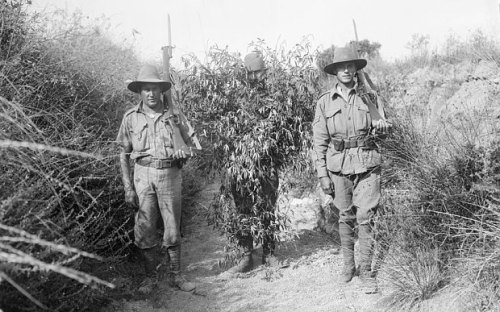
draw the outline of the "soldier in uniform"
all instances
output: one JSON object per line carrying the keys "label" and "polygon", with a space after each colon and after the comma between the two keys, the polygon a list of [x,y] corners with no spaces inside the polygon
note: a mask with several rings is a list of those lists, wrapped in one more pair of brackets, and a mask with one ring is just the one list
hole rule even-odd
{"label": "soldier in uniform", "polygon": [[[271,160],[264,160],[264,156],[255,167],[257,168],[272,167],[268,169],[270,170],[257,175],[259,187],[255,190],[251,190],[242,186],[249,181],[243,180],[238,182],[237,176],[232,176],[228,177],[228,181],[234,201],[238,213],[254,217],[253,206],[258,205],[257,213],[267,215],[262,219],[267,232],[263,235],[262,242],[262,264],[278,262],[274,256],[275,244],[273,236],[273,231],[270,226],[274,220],[274,216],[273,212],[275,208],[278,196],[279,179],[277,166],[273,165]],[[267,94],[266,92],[265,79],[266,69],[264,60],[260,52],[255,51],[246,55],[244,59],[244,63],[247,75],[247,82],[259,98],[265,98]],[[255,233],[248,232],[244,232],[237,235],[238,244],[243,250],[243,257],[239,260],[238,264],[226,271],[227,274],[233,274],[247,272],[253,268],[253,259],[252,254],[254,249]]]}
{"label": "soldier in uniform", "polygon": [[324,193],[334,196],[334,204],[339,210],[339,231],[344,262],[341,279],[346,283],[351,281],[357,270],[354,260],[355,227],[357,223],[360,250],[359,269],[360,278],[366,287],[365,292],[370,293],[376,292],[376,282],[371,271],[373,240],[373,218],[377,210],[381,195],[380,177],[381,173],[381,156],[377,147],[370,135],[372,131],[381,132],[388,131],[390,125],[385,119],[385,115],[382,107],[364,99],[364,94],[359,93],[356,72],[366,66],[367,60],[357,58],[352,48],[336,48],[332,63],[323,68],[326,73],[336,76],[333,88],[320,96],[317,103],[313,125],[314,149],[317,156],[316,165],[318,178]]}
{"label": "soldier in uniform", "polygon": [[[184,291],[191,291],[195,288],[194,284],[186,281],[180,273],[181,265],[181,241],[180,226],[181,212],[182,166],[189,156],[182,150],[174,150],[174,138],[175,126],[179,129],[185,143],[190,144],[190,137],[187,133],[191,130],[185,117],[182,113],[172,111],[162,97],[162,93],[170,89],[171,83],[160,79],[156,67],[149,65],[145,65],[140,70],[137,80],[128,84],[128,89],[140,95],[141,100],[139,104],[125,113],[116,141],[121,145],[120,160],[126,203],[136,209],[134,232],[135,244],[141,251],[143,257],[146,274],[146,278],[138,290],[145,293],[151,292],[157,281],[157,269],[160,263],[160,249],[163,248],[163,252],[168,258],[170,273],[170,281],[172,285]],[[158,235],[158,224],[162,220],[164,230],[162,240]],[[130,163],[130,159],[134,161],[133,172],[133,184]]]}

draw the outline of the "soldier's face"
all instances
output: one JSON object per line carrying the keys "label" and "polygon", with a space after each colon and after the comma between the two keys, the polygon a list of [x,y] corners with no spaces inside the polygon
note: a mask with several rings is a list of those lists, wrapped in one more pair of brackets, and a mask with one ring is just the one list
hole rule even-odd
{"label": "soldier's face", "polygon": [[151,108],[154,108],[162,104],[161,99],[161,90],[159,85],[154,83],[146,83],[142,85],[141,90],[141,97],[144,104]]}
{"label": "soldier's face", "polygon": [[248,77],[249,81],[254,82],[262,81],[264,79],[265,75],[265,70],[257,70],[259,71],[248,72]]}
{"label": "soldier's face", "polygon": [[354,63],[355,62],[347,62],[337,65],[336,70],[336,75],[339,81],[347,85],[353,82],[355,71],[356,73],[356,67]]}

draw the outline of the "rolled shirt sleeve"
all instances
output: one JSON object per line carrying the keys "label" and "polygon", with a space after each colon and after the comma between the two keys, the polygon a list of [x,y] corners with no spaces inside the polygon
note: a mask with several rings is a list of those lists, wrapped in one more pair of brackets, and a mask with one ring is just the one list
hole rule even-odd
{"label": "rolled shirt sleeve", "polygon": [[123,147],[123,148],[132,150],[132,141],[130,135],[130,131],[128,125],[126,115],[122,120],[121,126],[120,126],[116,140],[116,143]]}

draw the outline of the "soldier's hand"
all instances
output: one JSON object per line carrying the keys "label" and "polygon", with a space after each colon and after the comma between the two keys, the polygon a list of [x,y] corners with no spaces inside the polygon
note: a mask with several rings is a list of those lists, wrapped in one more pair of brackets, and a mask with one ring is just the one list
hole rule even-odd
{"label": "soldier's hand", "polygon": [[372,125],[375,131],[378,132],[385,133],[389,131],[392,127],[392,124],[385,120],[379,119],[381,120],[374,120],[372,121]]}
{"label": "soldier's hand", "polygon": [[187,159],[188,157],[186,153],[182,150],[179,150],[177,151],[171,156],[175,159]]}
{"label": "soldier's hand", "polygon": [[334,200],[332,195],[326,195],[322,205],[323,207],[327,207],[333,204]]}
{"label": "soldier's hand", "polygon": [[320,180],[320,184],[322,189],[324,193],[333,197],[334,195],[334,191],[332,183],[329,177],[321,177]]}
{"label": "soldier's hand", "polygon": [[133,190],[126,190],[125,193],[125,201],[127,205],[135,209],[138,209],[139,207],[138,197],[135,191]]}

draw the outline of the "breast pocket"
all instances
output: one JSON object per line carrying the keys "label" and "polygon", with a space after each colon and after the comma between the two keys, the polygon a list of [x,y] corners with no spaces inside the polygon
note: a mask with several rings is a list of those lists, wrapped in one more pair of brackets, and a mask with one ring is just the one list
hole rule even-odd
{"label": "breast pocket", "polygon": [[167,155],[171,154],[173,150],[173,146],[172,133],[173,132],[172,127],[168,122],[169,121],[164,121],[162,127],[160,127],[160,136],[162,140]]}
{"label": "breast pocket", "polygon": [[369,130],[371,126],[371,118],[370,113],[368,107],[364,104],[361,105],[357,107],[357,112],[354,123],[355,127],[355,131],[358,135],[362,134],[366,134]]}
{"label": "breast pocket", "polygon": [[148,132],[147,130],[148,126],[146,122],[142,123],[144,124],[138,124],[135,128],[130,131],[131,138],[132,140],[133,149],[138,152],[143,151],[149,148],[150,147],[149,145]]}
{"label": "breast pocket", "polygon": [[337,108],[332,108],[328,110],[325,111],[325,115],[328,131],[330,135],[330,136],[334,136],[335,134],[342,133],[345,131],[345,125],[342,124],[342,119],[340,118],[341,114],[341,108],[339,107]]}

